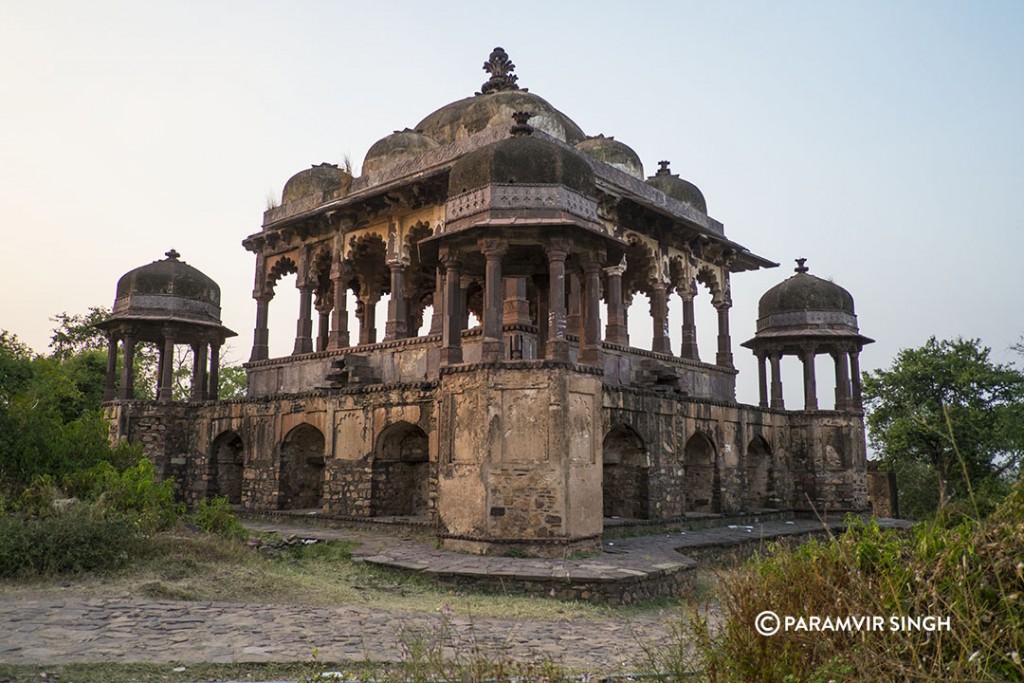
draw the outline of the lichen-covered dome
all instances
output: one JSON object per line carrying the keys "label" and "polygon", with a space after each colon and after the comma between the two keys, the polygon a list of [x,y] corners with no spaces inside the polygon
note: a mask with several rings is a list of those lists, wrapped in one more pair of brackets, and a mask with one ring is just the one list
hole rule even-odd
{"label": "lichen-covered dome", "polygon": [[166,253],[167,258],[135,269],[122,276],[118,282],[112,318],[162,318],[207,323],[220,324],[220,289],[216,282],[197,269],[178,259],[180,255],[173,249]]}
{"label": "lichen-covered dome", "polygon": [[481,92],[474,96],[453,102],[440,108],[423,119],[415,128],[443,145],[462,139],[489,128],[504,127],[515,112],[527,111],[532,113],[531,125],[571,145],[582,142],[586,137],[578,125],[542,98],[517,86],[518,76],[513,73],[515,66],[502,48],[498,47],[493,50],[482,68],[492,76],[481,87]]}
{"label": "lichen-covered dome", "polygon": [[594,137],[590,137],[574,146],[592,157],[628,174],[640,180],[644,180],[644,175],[642,163],[638,155],[628,146],[610,136],[599,135]]}
{"label": "lichen-covered dome", "polygon": [[853,297],[848,291],[832,282],[811,275],[803,264],[804,259],[798,259],[798,266],[796,274],[767,291],[759,301],[759,318],[767,318],[776,314],[807,311],[836,312],[855,315]]}
{"label": "lichen-covered dome", "polygon": [[665,194],[686,204],[703,213],[707,214],[707,205],[703,195],[697,186],[671,173],[668,161],[659,161],[660,168],[654,176],[647,178],[646,183],[659,190]]}
{"label": "lichen-covered dome", "polygon": [[347,190],[353,181],[350,173],[334,164],[323,163],[301,171],[290,178],[284,186],[282,194],[282,203],[285,204],[317,193],[332,192],[343,188]]}
{"label": "lichen-covered dome", "polygon": [[513,136],[476,150],[458,160],[452,168],[449,177],[449,197],[489,184],[517,184],[562,185],[587,195],[595,195],[594,173],[589,164],[575,151],[529,134],[531,127],[525,124],[526,116],[522,123],[513,128]]}
{"label": "lichen-covered dome", "polygon": [[485,129],[505,126],[515,111],[530,111],[533,115],[531,125],[573,146],[587,138],[578,125],[539,96],[520,90],[508,90],[470,97],[451,103],[430,114],[415,127],[441,144],[446,144],[468,137]]}
{"label": "lichen-covered dome", "polygon": [[406,129],[389,135],[374,143],[366,154],[361,169],[361,174],[374,173],[388,166],[398,162],[418,157],[424,153],[439,146],[435,140],[423,134],[418,130]]}

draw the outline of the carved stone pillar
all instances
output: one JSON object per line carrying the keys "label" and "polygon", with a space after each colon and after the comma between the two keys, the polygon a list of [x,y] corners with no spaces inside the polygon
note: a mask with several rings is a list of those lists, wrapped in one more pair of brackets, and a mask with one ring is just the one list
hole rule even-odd
{"label": "carved stone pillar", "polygon": [[172,338],[166,335],[161,352],[159,369],[160,381],[160,386],[158,392],[157,399],[162,402],[169,402],[173,400],[173,376],[174,354],[174,343]]}
{"label": "carved stone pillar", "polygon": [[622,263],[604,269],[607,279],[608,320],[605,332],[606,341],[623,346],[629,345],[624,312],[625,308],[623,300],[622,281],[622,276],[626,269],[624,257]]}
{"label": "carved stone pillar", "polygon": [[849,357],[850,365],[851,385],[852,393],[851,399],[853,408],[859,410],[863,409],[861,378],[859,367],[859,349],[855,349],[850,351]]}
{"label": "carved stone pillar", "polygon": [[431,323],[429,335],[442,334],[444,309],[444,277],[442,268],[439,267],[435,269],[435,288],[432,297],[432,312]]}
{"label": "carved stone pillar", "polygon": [[220,342],[212,342],[210,346],[210,365],[208,383],[207,398],[210,400],[218,400],[219,394],[219,364]]}
{"label": "carved stone pillar", "polygon": [[668,315],[667,292],[665,283],[659,282],[653,284],[651,288],[651,313],[653,325],[652,351],[664,354],[671,354],[671,347],[668,326]]}
{"label": "carved stone pillar", "polygon": [[269,305],[273,295],[256,295],[257,310],[256,311],[256,321],[254,331],[254,341],[250,358],[250,362],[265,360],[269,357],[269,338],[268,321]]}
{"label": "carved stone pillar", "polygon": [[804,386],[805,400],[804,411],[810,411],[818,409],[816,394],[815,366],[814,362],[816,353],[814,346],[808,346],[803,349],[801,359],[803,363]]}
{"label": "carved stone pillar", "polygon": [[193,344],[193,388],[191,388],[191,399],[196,400],[206,400],[206,359],[208,351],[206,341],[199,344]]}
{"label": "carved stone pillar", "polygon": [[731,368],[733,367],[733,355],[731,349],[731,339],[729,329],[729,311],[731,307],[731,303],[727,301],[715,305],[718,315],[718,350],[716,356],[716,365]]}
{"label": "carved stone pillar", "polygon": [[312,334],[312,305],[313,287],[309,285],[299,286],[300,298],[300,304],[293,355],[311,353],[313,349]]}
{"label": "carved stone pillar", "polygon": [[334,289],[334,304],[331,313],[331,330],[328,340],[327,349],[332,350],[347,348],[350,344],[347,304],[348,288],[347,284],[351,274],[349,270],[336,263],[332,272],[332,285]]}
{"label": "carved stone pillar", "polygon": [[377,331],[375,326],[376,310],[376,305],[380,298],[380,292],[368,291],[359,295],[360,307],[360,315],[359,344],[364,345],[375,344],[377,339]]}
{"label": "carved stone pillar", "polygon": [[116,391],[115,382],[118,339],[113,333],[108,333],[108,354],[103,396],[104,401],[113,400],[116,396]]}
{"label": "carved stone pillar", "polygon": [[536,316],[537,338],[537,347],[538,357],[547,357],[546,352],[549,327],[548,321],[549,317],[548,305],[550,298],[548,277],[536,276],[534,280],[536,288]]}
{"label": "carved stone pillar", "polygon": [[595,258],[584,258],[583,263],[584,274],[583,291],[583,310],[584,332],[581,343],[580,362],[591,365],[598,366],[603,366],[600,323],[600,267]]}
{"label": "carved stone pillar", "polygon": [[408,333],[408,326],[406,300],[404,295],[405,285],[405,268],[407,263],[400,259],[392,259],[387,263],[390,269],[391,291],[388,307],[388,319],[385,326],[385,341],[405,338]]}
{"label": "carved stone pillar", "polygon": [[769,355],[771,370],[771,408],[780,409],[785,409],[780,364],[782,353],[777,351],[772,351]]}
{"label": "carved stone pillar", "polygon": [[525,278],[520,277],[516,278],[506,278],[504,282],[503,325],[530,325],[531,321],[526,291],[527,283]]}
{"label": "carved stone pillar", "polygon": [[576,272],[568,272],[568,287],[566,325],[568,334],[575,335],[582,345],[583,333],[583,317],[581,313],[581,298],[582,300],[580,277]]}
{"label": "carved stone pillar", "polygon": [[629,310],[633,302],[633,293],[624,290],[623,295],[623,304],[622,315],[623,327],[625,330],[625,341],[624,345],[628,347],[629,345],[629,325],[628,321],[629,317]]}
{"label": "carved stone pillar", "polygon": [[766,409],[769,405],[768,386],[767,381],[766,360],[767,358],[765,352],[759,352],[755,355],[758,361],[759,387],[759,406]]}
{"label": "carved stone pillar", "polygon": [[566,283],[565,262],[567,255],[567,246],[559,245],[553,245],[547,249],[549,268],[549,295],[548,332],[546,356],[548,359],[567,362],[569,358],[569,346],[566,337],[566,329],[567,325],[565,305],[566,297]]}
{"label": "carved stone pillar", "polygon": [[124,353],[120,387],[120,398],[123,400],[130,400],[134,399],[134,379],[135,337],[134,332],[126,332],[123,337],[123,345]]}
{"label": "carved stone pillar", "polygon": [[848,358],[846,349],[841,348],[831,352],[835,365],[835,376],[836,380],[835,395],[835,409],[841,411],[849,408],[850,400],[850,382]]}
{"label": "carved stone pillar", "polygon": [[461,264],[457,253],[448,252],[442,254],[442,261],[445,271],[445,289],[444,316],[442,336],[441,363],[445,365],[458,364],[463,362],[461,339],[464,317],[459,305],[462,298],[461,289]]}
{"label": "carved stone pillar", "polygon": [[484,239],[479,241],[479,248],[486,258],[483,319],[482,359],[486,362],[495,362],[503,358],[502,323],[503,314],[502,309],[503,284],[502,275],[502,257],[508,247],[503,241],[495,239]]}
{"label": "carved stone pillar", "polygon": [[681,297],[683,306],[682,340],[680,357],[696,361],[700,361],[696,329],[694,305],[694,300],[697,293],[697,287],[695,281],[691,280],[678,290]]}
{"label": "carved stone pillar", "polygon": [[327,350],[330,336],[330,328],[331,308],[325,307],[317,307],[318,315],[318,329],[315,348],[317,352],[321,352]]}

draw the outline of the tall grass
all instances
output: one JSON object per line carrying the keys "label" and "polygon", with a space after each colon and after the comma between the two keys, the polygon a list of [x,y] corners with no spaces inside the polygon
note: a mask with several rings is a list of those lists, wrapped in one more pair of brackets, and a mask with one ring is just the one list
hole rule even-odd
{"label": "tall grass", "polygon": [[[655,662],[663,673],[700,668],[706,681],[780,682],[871,681],[1024,681],[1024,484],[1020,484],[988,519],[940,518],[906,532],[880,529],[875,523],[854,523],[846,534],[823,542],[812,542],[793,550],[777,548],[722,577],[720,598],[721,624],[716,628],[705,615],[693,613],[680,624],[678,642],[692,645],[675,656]],[[880,616],[886,619],[886,629],[846,631],[781,630],[773,636],[761,636],[754,628],[756,616],[766,610],[791,617],[837,617]],[[890,617],[949,617],[949,630],[890,630]]]}

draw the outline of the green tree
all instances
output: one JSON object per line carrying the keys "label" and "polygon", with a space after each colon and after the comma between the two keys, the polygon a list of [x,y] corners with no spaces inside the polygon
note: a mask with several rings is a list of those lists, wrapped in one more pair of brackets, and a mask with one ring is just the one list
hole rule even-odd
{"label": "green tree", "polygon": [[975,339],[936,340],[933,336],[921,348],[901,350],[890,368],[864,374],[863,382],[870,442],[896,472],[913,469],[912,464],[925,463],[937,477],[937,504],[941,509],[954,495],[962,495],[971,484],[998,478],[1020,467],[1024,437],[1019,426],[1024,414],[1024,375],[1014,367],[995,363],[989,358],[990,350]]}

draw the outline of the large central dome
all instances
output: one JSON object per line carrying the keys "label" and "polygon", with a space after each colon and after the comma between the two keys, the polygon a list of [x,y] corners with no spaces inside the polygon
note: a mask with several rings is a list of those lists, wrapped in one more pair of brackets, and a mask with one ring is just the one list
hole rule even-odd
{"label": "large central dome", "polygon": [[514,112],[527,110],[531,114],[530,125],[573,146],[587,138],[578,125],[542,98],[518,87],[516,75],[512,74],[514,67],[503,49],[499,47],[492,52],[484,68],[492,77],[481,87],[481,93],[446,105],[430,114],[413,128],[442,145],[462,139],[489,128],[506,127]]}

